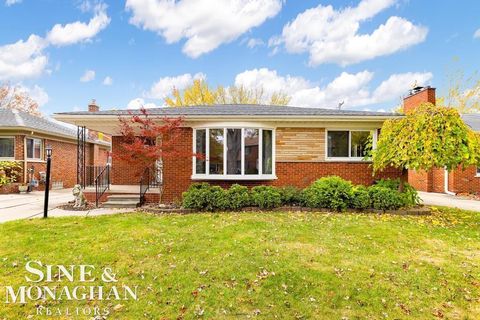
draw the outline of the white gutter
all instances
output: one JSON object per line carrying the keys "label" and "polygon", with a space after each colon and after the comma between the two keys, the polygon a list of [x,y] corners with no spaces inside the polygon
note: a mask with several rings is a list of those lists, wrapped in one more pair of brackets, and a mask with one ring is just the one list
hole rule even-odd
{"label": "white gutter", "polygon": [[448,190],[449,179],[448,174],[449,176],[449,172],[445,167],[444,172],[444,192],[447,194],[452,195],[456,195],[455,193]]}

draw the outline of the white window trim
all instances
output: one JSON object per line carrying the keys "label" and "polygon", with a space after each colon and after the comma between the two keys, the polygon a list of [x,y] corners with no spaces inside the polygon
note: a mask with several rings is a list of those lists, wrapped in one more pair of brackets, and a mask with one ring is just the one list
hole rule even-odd
{"label": "white window trim", "polygon": [[0,161],[12,161],[16,159],[16,155],[15,144],[16,141],[15,136],[0,136],[0,138],[4,138],[13,139],[13,157],[0,157]]}
{"label": "white window trim", "polygon": [[[31,162],[43,162],[44,156],[43,158],[44,152],[44,140],[40,138],[32,137],[26,137],[25,144],[25,149],[26,151],[25,158]],[[40,142],[40,158],[31,157],[33,158],[28,157],[28,149],[27,142],[29,139],[34,140],[33,148],[35,145],[35,140],[41,141]],[[34,150],[32,150],[32,154],[34,154]]]}
{"label": "white window trim", "polygon": [[378,129],[363,129],[325,129],[325,160],[327,161],[334,162],[338,161],[339,162],[370,162],[363,157],[328,157],[328,132],[341,131],[349,131],[348,146],[348,150],[349,156],[351,153],[351,131],[369,132],[373,134],[372,148],[375,149],[377,143]]}
{"label": "white window trim", "polygon": [[[275,128],[263,127],[254,127],[250,126],[246,127],[232,126],[213,126],[209,127],[197,127],[193,128],[193,153],[197,154],[196,146],[197,130],[206,130],[206,137],[205,148],[207,153],[205,160],[205,174],[196,174],[196,157],[192,156],[192,180],[273,180],[277,179],[275,172],[275,164],[276,146],[275,137],[276,135]],[[241,174],[227,174],[227,135],[226,133],[227,129],[241,129]],[[245,174],[245,163],[244,158],[245,154],[245,138],[244,140],[245,129],[259,129],[259,149],[258,158],[259,174]],[[210,161],[209,157],[210,141],[209,137],[210,129],[223,129],[224,143],[223,156],[223,170],[224,174],[209,174]],[[263,151],[263,134],[262,130],[272,130],[272,174],[263,174],[263,165],[262,161]]]}

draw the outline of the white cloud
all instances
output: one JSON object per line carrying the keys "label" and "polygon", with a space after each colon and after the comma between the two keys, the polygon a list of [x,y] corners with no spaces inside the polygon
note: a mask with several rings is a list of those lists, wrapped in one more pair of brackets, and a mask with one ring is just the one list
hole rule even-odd
{"label": "white cloud", "polygon": [[20,40],[14,43],[0,46],[0,81],[9,80],[19,80],[37,77],[46,71],[51,71],[46,69],[48,62],[47,56],[44,52],[49,45],[63,46],[89,40],[108,25],[110,20],[105,12],[106,6],[100,2],[94,6],[93,10],[95,14],[88,24],[77,22],[71,23],[64,26],[57,24],[50,30],[45,39],[32,33],[26,41]]}
{"label": "white cloud", "polygon": [[385,23],[380,25],[371,34],[359,34],[360,24],[372,18],[396,2],[396,0],[362,0],[357,7],[347,7],[341,10],[336,10],[330,5],[326,6],[320,5],[314,8],[309,9],[298,15],[295,19],[284,26],[281,36],[274,37],[269,40],[269,45],[278,51],[278,46],[283,44],[289,53],[301,53],[308,52],[310,57],[310,64],[314,66],[325,63],[335,63],[344,66],[355,63],[394,53],[424,41],[429,30],[422,26],[416,25],[403,18],[395,16],[389,17]]}
{"label": "white cloud", "polygon": [[48,59],[42,52],[46,45],[45,40],[36,35],[32,34],[26,41],[20,40],[15,43],[2,46],[0,46],[0,80],[12,80],[37,77],[42,74],[48,62]]}
{"label": "white cloud", "polygon": [[95,79],[95,76],[96,74],[94,70],[86,70],[82,77],[80,79],[81,82],[89,82]]}
{"label": "white cloud", "polygon": [[90,20],[88,24],[83,22],[78,21],[64,25],[57,24],[47,33],[47,40],[52,44],[58,46],[64,46],[86,41],[88,41],[97,35],[102,30],[106,28],[110,22],[110,18],[106,15],[106,5],[101,3],[96,5],[93,10],[95,15]]}
{"label": "white cloud", "polygon": [[474,34],[474,38],[480,38],[480,28],[477,30],[476,31]]}
{"label": "white cloud", "polygon": [[155,32],[164,37],[167,43],[175,43],[185,38],[186,42],[183,47],[183,51],[188,57],[196,58],[215,49],[224,43],[231,42],[252,28],[263,24],[265,20],[274,16],[281,10],[283,0],[224,0],[220,1],[202,0],[184,0],[180,1],[162,0],[127,0],[126,9],[132,12],[131,23],[138,27]]}
{"label": "white cloud", "polygon": [[264,68],[258,69],[248,70],[237,75],[235,79],[235,84],[252,88],[263,87],[266,93],[271,93],[279,91],[283,91],[292,97],[289,105],[303,107],[336,108],[340,102],[344,102],[343,108],[351,108],[387,102],[389,102],[406,94],[412,83],[416,81],[421,84],[427,84],[433,76],[430,72],[418,73],[412,73],[394,74],[384,81],[372,92],[369,87],[374,76],[372,72],[366,70],[353,74],[343,72],[329,83],[323,86],[313,83],[303,78],[289,75],[284,76],[278,75],[275,70],[271,70]]}
{"label": "white cloud", "polygon": [[103,83],[103,85],[109,86],[113,84],[113,80],[110,76],[106,76],[108,77],[105,77],[102,83]]}
{"label": "white cloud", "polygon": [[127,108],[128,109],[139,109],[142,107],[146,109],[152,108],[165,107],[163,106],[158,106],[153,103],[146,103],[144,99],[140,98],[135,98],[128,103]]}
{"label": "white cloud", "polygon": [[247,43],[247,47],[251,49],[252,49],[258,46],[264,46],[265,44],[265,43],[262,39],[256,38],[250,38]]}
{"label": "white cloud", "polygon": [[18,4],[22,2],[22,0],[5,0],[5,5],[7,6],[11,6],[15,4]]}
{"label": "white cloud", "polygon": [[206,78],[205,74],[201,73],[197,73],[193,75],[188,73],[173,77],[166,77],[160,78],[157,82],[153,84],[150,90],[143,95],[146,97],[156,99],[163,99],[169,95],[170,95],[173,89],[182,90],[188,86],[192,84],[195,79],[204,79]]}

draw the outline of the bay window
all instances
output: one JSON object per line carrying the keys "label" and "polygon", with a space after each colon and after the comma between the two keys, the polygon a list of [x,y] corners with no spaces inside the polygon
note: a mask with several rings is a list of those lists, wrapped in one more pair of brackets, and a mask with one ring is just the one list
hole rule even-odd
{"label": "bay window", "polygon": [[370,137],[373,133],[374,143],[376,136],[374,132],[366,130],[329,130],[327,133],[327,159],[342,159],[362,160],[367,155],[371,148],[371,144],[369,142]]}
{"label": "bay window", "polygon": [[40,160],[42,159],[42,154],[43,144],[41,139],[32,138],[28,138],[26,139],[27,145],[27,159]]}
{"label": "bay window", "polygon": [[274,134],[272,129],[254,128],[200,128],[194,130],[194,152],[197,156],[193,158],[194,163],[193,168],[193,178],[202,179],[274,179]]}
{"label": "bay window", "polygon": [[14,158],[14,137],[0,137],[0,158]]}

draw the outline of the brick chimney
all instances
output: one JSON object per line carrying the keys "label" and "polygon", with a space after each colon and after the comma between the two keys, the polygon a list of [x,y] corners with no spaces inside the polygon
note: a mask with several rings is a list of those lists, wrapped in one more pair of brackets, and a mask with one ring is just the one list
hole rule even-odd
{"label": "brick chimney", "polygon": [[406,115],[411,112],[416,108],[423,103],[429,103],[436,104],[436,100],[435,91],[436,89],[429,86],[423,87],[419,86],[415,86],[414,88],[410,90],[408,95],[404,98],[403,103],[403,110]]}
{"label": "brick chimney", "polygon": [[97,100],[93,99],[92,100],[88,106],[88,111],[91,112],[98,112],[100,108],[99,107],[96,103],[96,101]]}

